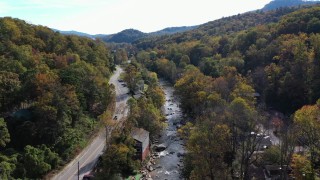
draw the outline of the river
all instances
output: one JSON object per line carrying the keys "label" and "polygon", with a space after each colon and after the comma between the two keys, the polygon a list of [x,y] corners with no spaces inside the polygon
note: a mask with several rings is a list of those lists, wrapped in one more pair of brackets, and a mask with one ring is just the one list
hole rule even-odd
{"label": "river", "polygon": [[152,179],[159,180],[173,180],[182,179],[180,176],[180,169],[183,165],[182,160],[184,152],[185,153],[183,141],[178,137],[177,132],[177,127],[182,125],[180,123],[182,119],[182,112],[179,106],[179,102],[177,98],[174,98],[174,89],[172,85],[166,81],[160,79],[160,84],[164,91],[166,96],[166,101],[164,107],[164,113],[167,119],[168,126],[164,129],[159,140],[158,144],[163,144],[166,148],[165,150],[158,153],[159,157],[155,161],[155,165],[153,166],[155,170],[151,172]]}

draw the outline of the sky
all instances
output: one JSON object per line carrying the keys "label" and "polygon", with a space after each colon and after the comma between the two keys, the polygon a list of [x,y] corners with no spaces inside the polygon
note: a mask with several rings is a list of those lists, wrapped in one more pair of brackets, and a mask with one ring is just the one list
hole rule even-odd
{"label": "sky", "polygon": [[38,25],[42,25],[61,30],[75,30],[81,32],[92,34],[111,34],[119,32],[125,29],[137,29],[143,32],[152,32],[169,27],[187,26],[198,25],[221,18],[262,8],[266,4],[272,0],[0,0],[0,17],[8,16],[25,20],[26,22]]}

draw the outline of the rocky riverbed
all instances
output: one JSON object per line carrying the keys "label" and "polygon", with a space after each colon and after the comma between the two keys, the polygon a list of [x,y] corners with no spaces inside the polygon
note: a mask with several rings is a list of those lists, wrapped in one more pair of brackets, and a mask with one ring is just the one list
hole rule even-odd
{"label": "rocky riverbed", "polygon": [[183,166],[182,159],[185,153],[185,150],[183,142],[177,134],[177,130],[181,125],[183,119],[182,117],[183,115],[179,106],[178,99],[174,97],[174,89],[172,85],[166,81],[161,80],[160,83],[166,95],[166,102],[163,110],[167,120],[167,127],[163,131],[161,136],[158,140],[154,140],[153,145],[152,163],[149,164],[152,169],[150,173],[152,179],[157,180],[173,180],[182,179],[180,176],[180,170]]}

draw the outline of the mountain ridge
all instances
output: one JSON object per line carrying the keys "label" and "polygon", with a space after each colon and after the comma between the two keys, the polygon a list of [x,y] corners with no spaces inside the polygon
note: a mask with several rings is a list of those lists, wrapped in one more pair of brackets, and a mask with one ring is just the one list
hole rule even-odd
{"label": "mountain ridge", "polygon": [[320,3],[320,1],[318,0],[274,0],[270,2],[263,7],[262,10],[265,11],[273,10],[278,8],[287,7],[291,7],[303,5],[311,5]]}
{"label": "mountain ridge", "polygon": [[86,37],[94,39],[99,38],[106,42],[117,43],[130,43],[142,38],[147,37],[158,36],[165,35],[169,35],[177,33],[183,32],[197,28],[200,25],[195,25],[193,26],[187,26],[173,27],[169,27],[156,31],[148,33],[146,33],[136,29],[131,29],[133,28],[123,30],[117,33],[111,34],[96,34],[94,35],[77,31],[73,30],[68,31],[64,31],[52,28],[53,31],[59,32],[64,35],[74,35]]}

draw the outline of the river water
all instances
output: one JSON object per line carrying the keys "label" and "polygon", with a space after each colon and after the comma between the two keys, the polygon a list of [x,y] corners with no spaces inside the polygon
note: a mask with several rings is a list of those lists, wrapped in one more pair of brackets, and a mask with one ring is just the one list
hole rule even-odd
{"label": "river water", "polygon": [[156,169],[150,173],[153,179],[158,180],[173,180],[182,179],[180,176],[180,168],[183,166],[182,159],[185,152],[184,147],[183,141],[179,137],[177,134],[177,127],[181,126],[182,114],[181,110],[179,107],[179,103],[177,98],[174,98],[174,89],[172,85],[166,81],[162,80],[161,79],[160,84],[164,91],[166,96],[166,101],[164,107],[164,113],[167,119],[168,126],[163,131],[158,143],[156,144],[162,144],[167,147],[165,150],[158,153],[159,159],[158,157],[155,161],[156,164],[152,166]]}

